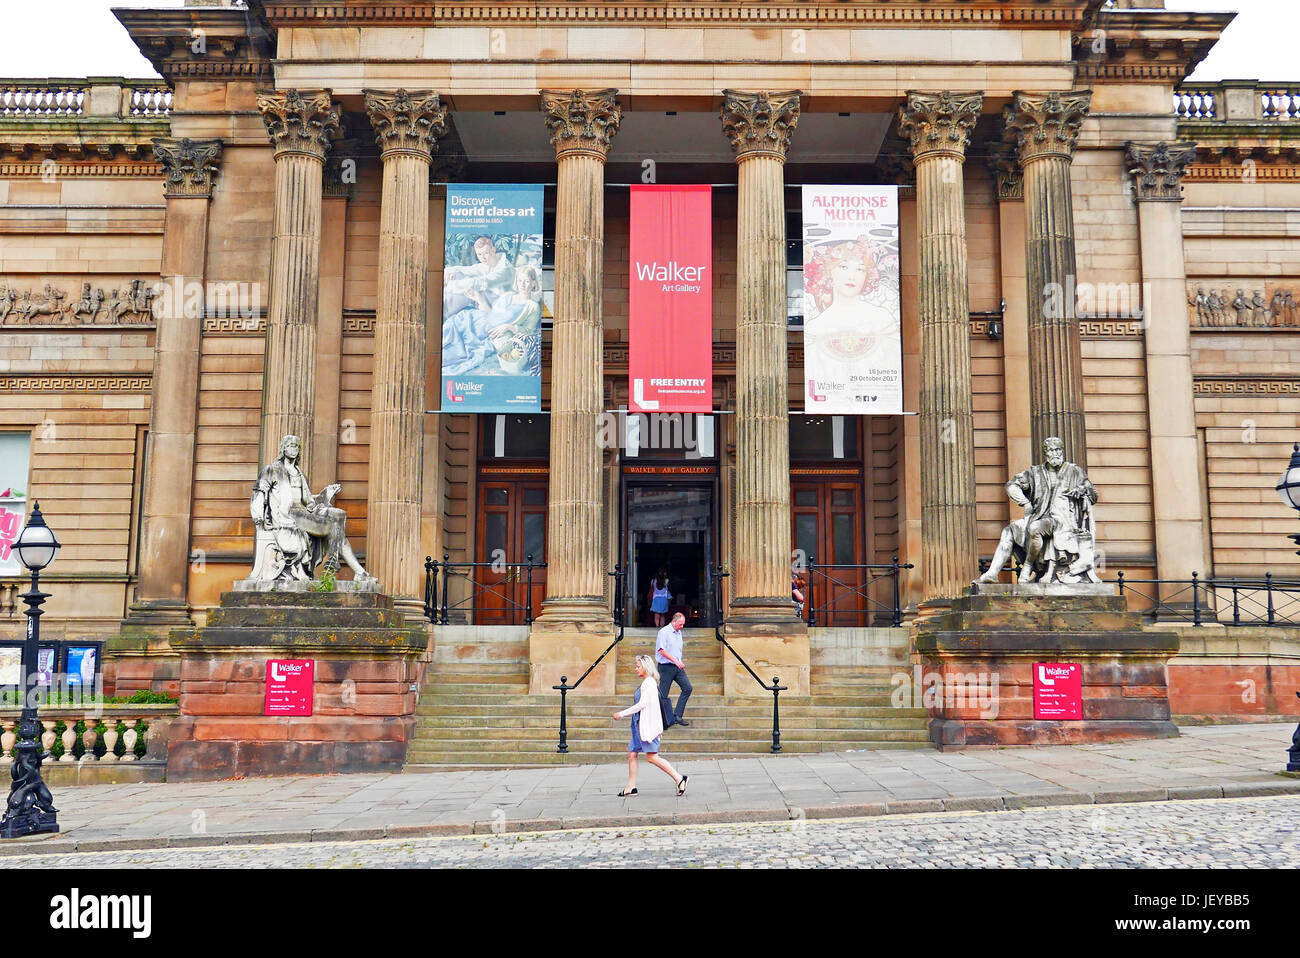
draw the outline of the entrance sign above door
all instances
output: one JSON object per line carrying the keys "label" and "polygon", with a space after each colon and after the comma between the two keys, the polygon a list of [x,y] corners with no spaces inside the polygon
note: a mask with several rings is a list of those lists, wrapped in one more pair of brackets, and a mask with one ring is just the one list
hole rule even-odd
{"label": "entrance sign above door", "polygon": [[902,414],[899,266],[899,226],[897,186],[803,186],[804,295],[804,408],[807,413]]}
{"label": "entrance sign above door", "polygon": [[707,185],[632,185],[630,197],[629,292],[629,365],[630,409],[635,412],[710,412],[712,408],[712,290],[711,187]]}
{"label": "entrance sign above door", "polygon": [[458,185],[447,186],[442,342],[442,410],[456,412],[518,412],[541,411],[542,244],[544,188],[540,185]]}

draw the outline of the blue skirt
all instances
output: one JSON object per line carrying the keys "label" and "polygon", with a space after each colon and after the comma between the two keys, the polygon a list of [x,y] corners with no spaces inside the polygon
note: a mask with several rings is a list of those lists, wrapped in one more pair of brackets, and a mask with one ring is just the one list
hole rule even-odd
{"label": "blue skirt", "polygon": [[662,614],[667,613],[669,605],[669,597],[665,596],[657,596],[652,598],[651,612]]}

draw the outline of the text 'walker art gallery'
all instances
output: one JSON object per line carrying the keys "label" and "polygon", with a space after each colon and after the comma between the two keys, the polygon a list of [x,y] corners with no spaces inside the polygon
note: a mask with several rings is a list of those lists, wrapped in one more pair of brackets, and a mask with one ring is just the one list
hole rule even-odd
{"label": "text 'walker art gallery'", "polygon": [[691,676],[669,724],[673,760],[878,749],[946,750],[1178,737],[1180,726],[1284,719],[1300,714],[1300,523],[1300,239],[1300,82],[1185,83],[1234,15],[1165,10],[1163,0],[671,0],[651,3],[392,0],[190,0],[183,7],[117,9],[115,18],[163,79],[0,80],[0,667],[2,742],[30,831],[54,821],[45,782],[57,785],[624,761],[627,722],[609,720],[642,686],[636,659],[671,635],[659,668]]}

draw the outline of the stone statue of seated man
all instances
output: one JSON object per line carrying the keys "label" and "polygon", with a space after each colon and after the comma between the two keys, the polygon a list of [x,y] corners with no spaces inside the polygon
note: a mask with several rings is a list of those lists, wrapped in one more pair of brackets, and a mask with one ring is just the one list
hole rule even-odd
{"label": "stone statue of seated man", "polygon": [[263,469],[254,487],[250,505],[256,532],[254,566],[249,578],[258,581],[294,580],[307,581],[314,578],[317,566],[323,561],[327,572],[337,572],[341,558],[353,571],[358,580],[371,578],[355,557],[345,532],[346,514],[331,504],[341,487],[337,484],[328,485],[317,497],[312,495],[306,478],[299,467],[301,444],[297,436],[287,435],[281,440],[278,457]]}
{"label": "stone statue of seated man", "polygon": [[1058,583],[1101,582],[1095,571],[1095,522],[1092,508],[1099,496],[1081,467],[1065,460],[1064,442],[1056,436],[1043,441],[1045,462],[1032,466],[1009,481],[1006,488],[1009,498],[1025,510],[1024,517],[1012,521],[1003,531],[991,565],[980,581],[994,583],[1006,563],[1013,555],[1021,561],[1020,583]]}

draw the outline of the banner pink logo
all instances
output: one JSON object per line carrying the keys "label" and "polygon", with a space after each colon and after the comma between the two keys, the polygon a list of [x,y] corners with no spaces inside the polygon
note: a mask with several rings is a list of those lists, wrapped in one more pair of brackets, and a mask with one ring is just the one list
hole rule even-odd
{"label": "banner pink logo", "polygon": [[630,348],[629,353],[630,409],[635,412],[706,413],[712,410],[712,276],[711,187],[707,185],[633,185],[630,198],[629,303]]}

